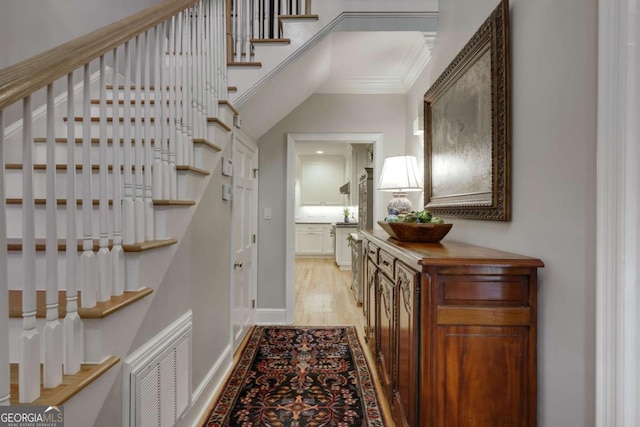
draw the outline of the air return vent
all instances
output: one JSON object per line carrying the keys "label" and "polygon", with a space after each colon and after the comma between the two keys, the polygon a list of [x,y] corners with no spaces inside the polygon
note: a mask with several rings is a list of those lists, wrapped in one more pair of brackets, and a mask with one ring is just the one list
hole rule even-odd
{"label": "air return vent", "polygon": [[189,311],[155,337],[133,353],[125,360],[123,376],[123,427],[169,427],[177,425],[191,403],[191,355],[192,313]]}

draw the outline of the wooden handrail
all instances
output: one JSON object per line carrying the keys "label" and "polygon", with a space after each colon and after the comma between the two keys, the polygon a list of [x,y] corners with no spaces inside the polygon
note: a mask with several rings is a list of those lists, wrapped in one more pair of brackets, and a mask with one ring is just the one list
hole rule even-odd
{"label": "wooden handrail", "polygon": [[149,8],[51,49],[0,71],[0,111],[7,107],[84,65],[130,40],[136,36],[161,23],[199,1],[200,0],[168,0]]}

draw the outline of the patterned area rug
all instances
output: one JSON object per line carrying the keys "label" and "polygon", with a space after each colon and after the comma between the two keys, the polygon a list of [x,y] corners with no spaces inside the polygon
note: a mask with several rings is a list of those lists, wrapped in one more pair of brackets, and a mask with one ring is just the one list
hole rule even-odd
{"label": "patterned area rug", "polygon": [[224,426],[311,426],[315,427],[334,426],[385,426],[375,392],[372,376],[353,326],[343,327],[256,327],[239,361],[206,423],[205,427]]}

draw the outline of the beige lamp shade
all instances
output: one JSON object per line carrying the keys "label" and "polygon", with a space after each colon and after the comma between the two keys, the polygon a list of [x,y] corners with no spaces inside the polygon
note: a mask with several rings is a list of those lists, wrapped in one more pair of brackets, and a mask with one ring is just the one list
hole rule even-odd
{"label": "beige lamp shade", "polygon": [[381,175],[378,187],[379,191],[393,192],[393,197],[388,205],[388,213],[391,214],[395,212],[412,211],[412,204],[406,196],[406,193],[410,191],[422,191],[423,183],[418,167],[416,156],[395,156],[385,158]]}

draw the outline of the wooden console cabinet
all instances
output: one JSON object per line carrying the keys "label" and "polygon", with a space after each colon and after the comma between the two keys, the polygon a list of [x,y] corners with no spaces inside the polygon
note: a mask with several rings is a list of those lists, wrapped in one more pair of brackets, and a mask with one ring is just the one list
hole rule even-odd
{"label": "wooden console cabinet", "polygon": [[537,269],[544,266],[539,259],[461,243],[444,241],[436,244],[402,242],[389,238],[385,232],[368,230],[361,233],[363,241],[363,269],[365,280],[363,308],[366,321],[366,340],[376,359],[377,368],[384,392],[391,406],[394,420],[398,426],[461,427],[494,427],[499,426],[536,427],[536,420]]}

